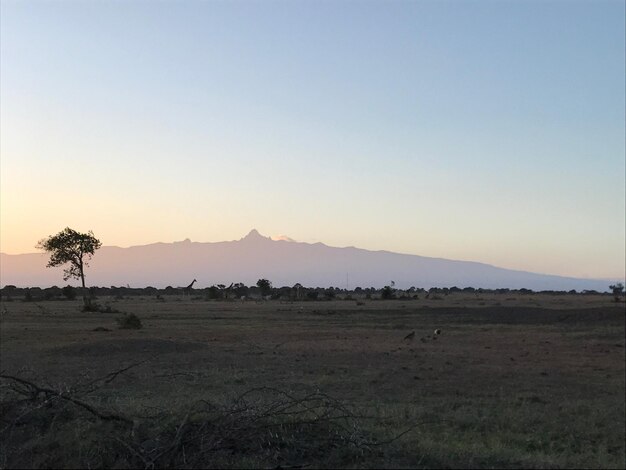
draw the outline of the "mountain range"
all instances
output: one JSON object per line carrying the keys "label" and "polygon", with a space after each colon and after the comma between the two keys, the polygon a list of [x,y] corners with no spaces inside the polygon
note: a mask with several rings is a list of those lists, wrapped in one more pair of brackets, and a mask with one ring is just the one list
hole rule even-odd
{"label": "mountain range", "polygon": [[[478,262],[460,261],[381,251],[373,251],[351,247],[333,247],[320,243],[296,242],[284,236],[274,240],[254,230],[240,240],[210,243],[192,242],[188,240],[170,243],[160,243],[124,248],[106,245],[96,252],[87,269],[87,284],[98,286],[165,287],[170,285],[174,287],[187,285],[195,278],[197,288],[236,282],[253,285],[261,278],[269,279],[275,286],[291,286],[298,282],[307,287],[381,287],[394,281],[397,288],[420,287],[526,288],[536,290],[589,290],[606,291],[610,282],[605,280],[573,278],[506,269]],[[13,255],[1,253],[0,258],[0,284],[24,287],[63,285],[62,268],[45,268],[49,256],[45,252]]]}

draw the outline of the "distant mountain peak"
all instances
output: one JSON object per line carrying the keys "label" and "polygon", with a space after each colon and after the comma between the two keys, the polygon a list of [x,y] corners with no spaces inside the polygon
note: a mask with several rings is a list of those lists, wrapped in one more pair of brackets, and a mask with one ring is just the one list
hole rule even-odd
{"label": "distant mountain peak", "polygon": [[257,230],[253,228],[246,236],[241,239],[244,240],[248,241],[259,240],[266,240],[270,237],[266,237],[260,234]]}
{"label": "distant mountain peak", "polygon": [[[123,248],[103,247],[95,256],[89,270],[90,285],[151,285],[157,287],[172,285],[187,285],[192,278],[204,279],[205,285],[236,281],[254,285],[259,278],[269,279],[276,286],[289,286],[298,283],[307,286],[340,286],[349,279],[351,286],[385,286],[394,278],[397,290],[415,286],[424,288],[449,286],[483,288],[529,288],[537,290],[594,290],[605,292],[610,282],[602,280],[568,278],[500,268],[482,263],[434,258],[389,252],[327,246],[322,243],[290,243],[284,240],[273,241],[253,228],[245,237],[232,242],[200,243],[188,240]],[[47,269],[44,252],[18,255],[0,254],[0,279],[4,285],[30,286],[43,286],[58,285],[63,271]]]}

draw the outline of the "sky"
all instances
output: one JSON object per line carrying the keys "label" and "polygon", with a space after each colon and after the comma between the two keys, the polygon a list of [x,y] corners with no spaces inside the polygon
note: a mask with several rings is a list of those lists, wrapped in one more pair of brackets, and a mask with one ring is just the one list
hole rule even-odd
{"label": "sky", "polygon": [[0,251],[10,253],[34,252],[37,241],[68,226],[81,231],[93,230],[105,245],[127,246],[187,239],[203,242],[239,239],[254,227],[265,235],[286,235],[296,240],[490,263],[502,267],[569,276],[623,279],[626,261],[625,8],[623,1],[153,1],[2,1],[0,5]]}

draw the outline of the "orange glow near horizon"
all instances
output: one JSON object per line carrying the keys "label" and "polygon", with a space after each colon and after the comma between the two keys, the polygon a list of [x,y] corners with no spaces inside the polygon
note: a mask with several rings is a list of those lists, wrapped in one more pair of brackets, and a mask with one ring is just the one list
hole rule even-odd
{"label": "orange glow near horizon", "polygon": [[[473,246],[453,246],[454,240],[437,239],[433,237],[420,247],[411,246],[410,241],[395,237],[396,245],[389,236],[378,240],[371,236],[362,238],[360,243],[356,241],[348,241],[346,237],[315,238],[303,236],[302,238],[286,236],[297,241],[312,243],[321,242],[331,246],[351,246],[371,250],[384,250],[430,257],[482,262],[504,268],[574,277],[606,279],[623,279],[618,261],[612,271],[596,263],[602,256],[613,260],[613,253],[599,246],[594,252],[586,253],[575,258],[568,256],[563,247],[555,244],[550,248],[527,253],[523,259],[516,253],[509,252],[503,242],[499,246],[476,242]],[[59,225],[51,221],[46,226],[33,224],[22,226],[24,236],[3,223],[2,227],[1,252],[7,254],[36,253],[35,244],[41,239],[58,232],[67,226],[83,231],[93,230],[95,235],[107,246],[125,247],[155,243],[181,241],[188,238],[195,242],[215,242],[237,240],[245,236],[253,227],[229,230],[222,235],[204,236],[196,231],[192,234],[184,233],[179,227],[168,232],[163,230],[151,231],[132,230],[128,229],[116,230],[106,227],[88,223]],[[285,239],[285,236],[272,236],[273,239]],[[268,236],[267,232],[260,231],[263,236]]]}
{"label": "orange glow near horizon", "polygon": [[[104,245],[128,246],[187,239],[210,242],[240,239],[254,227],[265,235],[282,234],[295,240],[487,263],[501,267],[566,276],[623,279],[626,268],[625,54],[624,2],[581,2],[565,7],[557,3],[499,2],[484,10],[469,2],[367,2],[359,5],[347,2],[223,2],[83,2],[2,2],[0,54],[0,252],[12,254],[34,252],[36,242],[69,226],[80,231],[92,230]],[[510,23],[519,11],[528,21]]]}

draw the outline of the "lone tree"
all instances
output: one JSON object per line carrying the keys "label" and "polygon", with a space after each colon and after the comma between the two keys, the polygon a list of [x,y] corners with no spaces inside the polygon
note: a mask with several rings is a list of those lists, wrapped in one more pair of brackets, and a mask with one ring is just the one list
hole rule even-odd
{"label": "lone tree", "polygon": [[618,284],[608,286],[613,292],[615,302],[619,302],[621,298],[624,293],[624,284],[622,283],[616,283]]}
{"label": "lone tree", "polygon": [[381,292],[381,298],[385,300],[393,299],[394,297],[395,291],[394,287],[396,283],[392,280],[390,284],[390,285],[385,285]]}
{"label": "lone tree", "polygon": [[256,284],[260,291],[261,291],[261,295],[264,297],[270,294],[272,289],[272,284],[269,280],[265,279],[259,279]]}
{"label": "lone tree", "polygon": [[56,267],[69,263],[69,265],[64,271],[64,281],[73,278],[81,280],[83,291],[83,301],[86,306],[91,304],[86,295],[84,267],[88,266],[87,261],[91,258],[95,251],[101,247],[101,242],[94,235],[92,231],[86,233],[80,233],[68,227],[57,234],[39,241],[36,247],[50,253],[50,259],[46,267]]}

